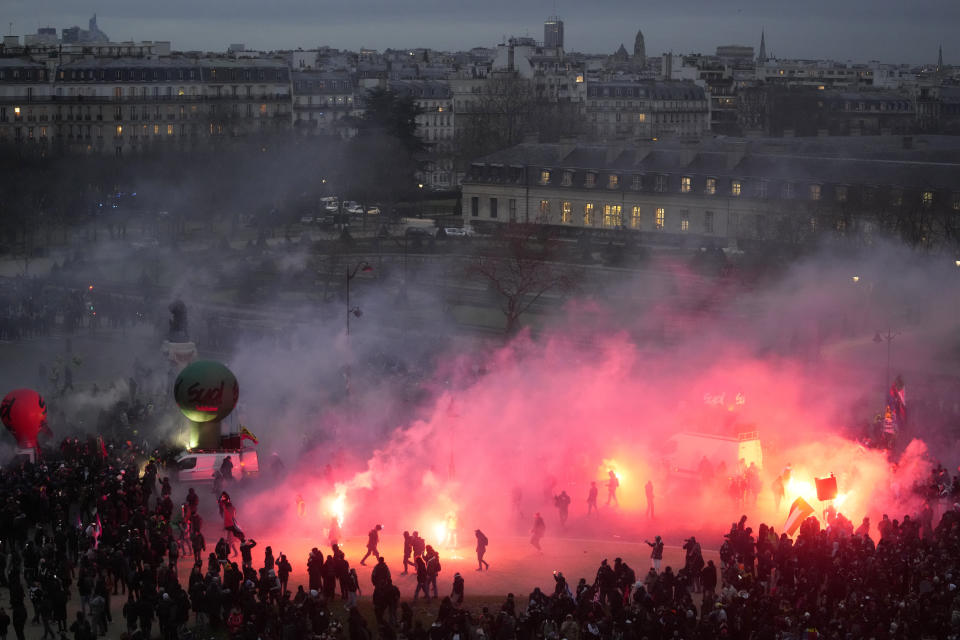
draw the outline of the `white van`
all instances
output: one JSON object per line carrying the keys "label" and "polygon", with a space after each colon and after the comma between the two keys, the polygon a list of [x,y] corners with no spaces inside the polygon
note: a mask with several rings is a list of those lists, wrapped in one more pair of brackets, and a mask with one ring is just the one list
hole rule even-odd
{"label": "white van", "polygon": [[176,465],[176,477],[178,482],[185,484],[212,484],[215,471],[219,470],[225,458],[230,455],[233,463],[233,475],[235,479],[246,479],[258,476],[260,470],[257,452],[254,448],[240,450],[202,451],[187,451],[177,458]]}

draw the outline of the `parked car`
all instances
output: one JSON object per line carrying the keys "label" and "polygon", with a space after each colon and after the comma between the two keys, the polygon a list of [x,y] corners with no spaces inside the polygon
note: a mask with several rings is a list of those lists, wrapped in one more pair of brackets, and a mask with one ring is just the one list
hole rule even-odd
{"label": "parked car", "polygon": [[344,210],[348,213],[352,215],[363,215],[364,211],[363,207],[356,203],[352,203],[346,205]]}
{"label": "parked car", "polygon": [[367,209],[366,213],[369,215],[380,215],[381,211],[379,207],[371,207]]}
{"label": "parked car", "polygon": [[444,233],[449,237],[470,237],[474,235],[472,227],[467,226],[465,227],[444,227]]}
{"label": "parked car", "polygon": [[325,197],[320,199],[320,203],[326,211],[333,213],[337,212],[339,209],[339,200],[335,197]]}

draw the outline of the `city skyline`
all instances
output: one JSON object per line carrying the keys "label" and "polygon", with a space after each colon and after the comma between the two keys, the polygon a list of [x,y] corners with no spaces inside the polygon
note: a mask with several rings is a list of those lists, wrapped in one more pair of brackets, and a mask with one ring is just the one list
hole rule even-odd
{"label": "city skyline", "polygon": [[949,27],[960,22],[960,6],[919,0],[905,16],[903,4],[888,0],[869,3],[869,11],[860,2],[835,5],[819,0],[802,6],[745,0],[734,5],[716,6],[706,0],[690,0],[679,6],[639,8],[623,0],[605,0],[599,8],[564,2],[529,3],[520,9],[504,0],[493,0],[480,6],[453,5],[432,0],[361,0],[347,4],[282,0],[267,14],[261,4],[243,0],[226,5],[218,1],[198,5],[181,0],[172,0],[162,5],[133,5],[117,0],[99,0],[85,8],[64,0],[12,0],[0,17],[7,34],[34,33],[38,27],[84,26],[92,13],[97,12],[102,28],[114,40],[170,40],[176,50],[223,50],[236,41],[254,49],[273,50],[329,46],[349,50],[424,47],[439,50],[464,50],[480,46],[494,46],[506,37],[528,35],[542,40],[542,22],[556,11],[565,22],[566,50],[612,54],[621,44],[630,45],[638,28],[644,31],[649,56],[664,53],[711,53],[718,45],[737,44],[759,47],[761,29],[766,32],[768,54],[781,58],[822,59],[918,64],[935,64],[939,43],[947,43],[944,62],[951,63]]}

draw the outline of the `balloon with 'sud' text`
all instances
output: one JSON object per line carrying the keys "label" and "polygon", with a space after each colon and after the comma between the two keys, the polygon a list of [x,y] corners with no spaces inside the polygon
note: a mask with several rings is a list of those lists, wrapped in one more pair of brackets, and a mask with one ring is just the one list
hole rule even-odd
{"label": "balloon with 'sud' text", "polygon": [[37,447],[38,434],[48,431],[47,422],[47,408],[44,400],[39,393],[31,389],[21,388],[9,392],[0,403],[0,418],[8,430],[13,434],[21,448],[33,448]]}
{"label": "balloon with 'sud' text", "polygon": [[188,365],[178,376],[174,385],[174,397],[182,413],[193,422],[200,423],[223,420],[235,408],[239,395],[239,388],[237,380],[233,373],[222,363],[208,360],[198,360]]}

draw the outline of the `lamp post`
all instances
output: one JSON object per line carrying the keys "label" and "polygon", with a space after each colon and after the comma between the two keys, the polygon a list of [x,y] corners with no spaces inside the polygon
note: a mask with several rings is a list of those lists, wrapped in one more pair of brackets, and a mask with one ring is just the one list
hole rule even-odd
{"label": "lamp post", "polygon": [[349,338],[350,332],[350,323],[351,315],[358,318],[362,316],[362,310],[357,306],[351,307],[350,300],[350,282],[360,271],[369,272],[374,268],[366,261],[361,261],[354,266],[352,270],[347,266],[345,273],[346,295],[346,333]]}
{"label": "lamp post", "polygon": [[873,341],[878,344],[884,341],[887,341],[887,351],[886,370],[885,387],[889,388],[890,382],[891,347],[893,340],[900,335],[900,332],[894,332],[888,328],[888,331],[882,335],[878,329],[875,334]]}

